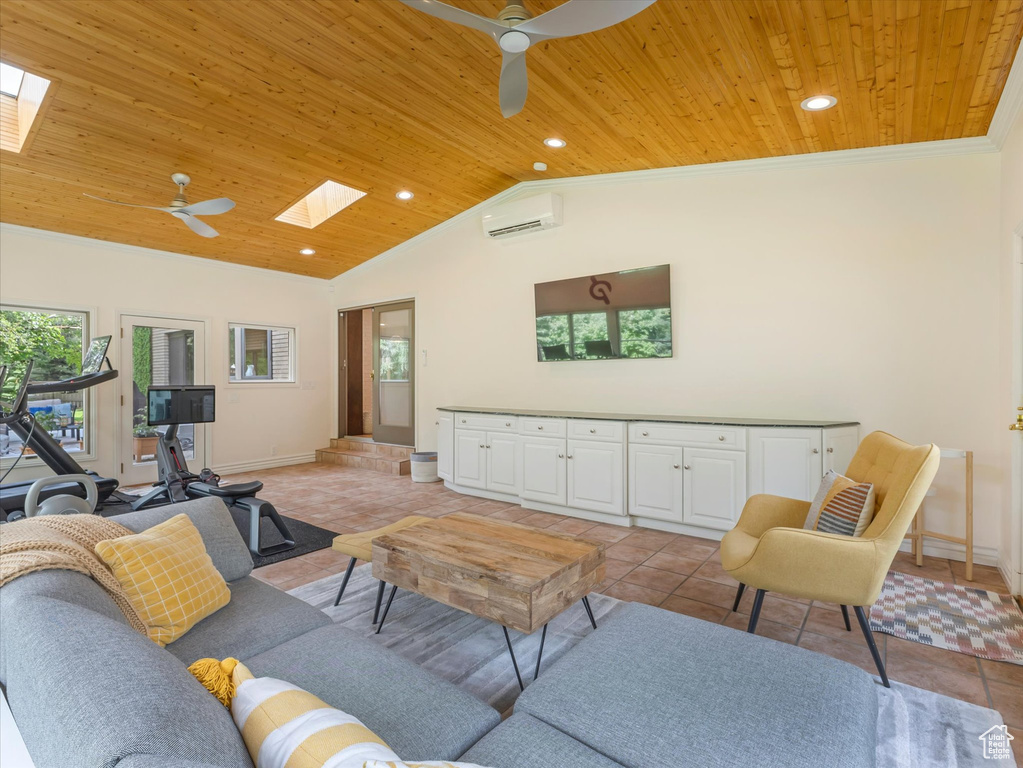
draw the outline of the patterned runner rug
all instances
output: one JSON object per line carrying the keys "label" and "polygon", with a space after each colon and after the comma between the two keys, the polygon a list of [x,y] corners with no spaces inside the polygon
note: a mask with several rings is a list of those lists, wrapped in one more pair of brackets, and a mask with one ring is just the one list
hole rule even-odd
{"label": "patterned runner rug", "polygon": [[896,572],[888,572],[879,598],[870,611],[870,623],[873,630],[920,643],[986,659],[1023,664],[1023,614],[1010,596]]}
{"label": "patterned runner rug", "polygon": [[[519,692],[501,629],[497,625],[399,589],[381,635],[375,635],[370,624],[377,585],[368,566],[356,568],[339,607],[332,606],[343,575],[339,574],[296,588],[289,593],[324,611],[337,623],[374,640],[505,712],[511,709]],[[893,681],[891,690],[878,685],[877,768],[949,768],[1011,766],[1015,763],[1007,740],[1003,755],[985,755],[986,740],[996,739],[1005,727],[998,712]],[[543,656],[543,671],[553,668],[560,657],[593,631],[581,606],[573,606],[550,624]],[[539,633],[529,636],[514,632],[510,633],[526,686],[532,682]],[[594,593],[590,600],[598,623],[609,618],[621,603],[614,598]]]}

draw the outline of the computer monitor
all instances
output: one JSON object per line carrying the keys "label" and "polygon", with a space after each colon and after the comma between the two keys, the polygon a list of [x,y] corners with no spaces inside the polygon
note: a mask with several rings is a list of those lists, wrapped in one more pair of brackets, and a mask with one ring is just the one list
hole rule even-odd
{"label": "computer monitor", "polygon": [[106,358],[108,348],[111,341],[111,335],[106,335],[93,338],[87,351],[82,363],[81,375],[95,374],[99,372],[103,363]]}
{"label": "computer monitor", "polygon": [[148,409],[148,424],[152,426],[215,422],[215,390],[214,386],[198,385],[179,385],[177,386],[150,386],[147,391]]}

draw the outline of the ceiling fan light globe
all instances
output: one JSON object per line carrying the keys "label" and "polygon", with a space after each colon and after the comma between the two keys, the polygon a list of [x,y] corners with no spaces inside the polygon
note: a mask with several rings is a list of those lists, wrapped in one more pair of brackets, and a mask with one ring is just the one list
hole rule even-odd
{"label": "ceiling fan light globe", "polygon": [[511,30],[503,34],[499,40],[499,45],[503,51],[510,53],[521,53],[527,50],[531,46],[531,41],[528,35],[522,32],[515,30]]}

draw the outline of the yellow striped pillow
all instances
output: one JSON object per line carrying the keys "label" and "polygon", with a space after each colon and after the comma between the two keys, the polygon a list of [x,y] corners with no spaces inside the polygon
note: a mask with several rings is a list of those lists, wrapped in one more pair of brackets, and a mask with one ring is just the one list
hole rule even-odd
{"label": "yellow striped pillow", "polygon": [[383,741],[356,718],[329,706],[312,694],[284,681],[271,678],[255,678],[242,663],[234,667],[233,678],[236,687],[231,706],[232,715],[253,761],[258,768],[362,768],[367,761],[397,762],[399,758]]}
{"label": "yellow striped pillow", "polygon": [[163,646],[179,638],[198,622],[228,604],[231,592],[207,553],[200,534],[186,514],[179,514],[160,524],[139,533],[99,542],[96,546],[96,553],[110,569],[146,625],[149,638]]}

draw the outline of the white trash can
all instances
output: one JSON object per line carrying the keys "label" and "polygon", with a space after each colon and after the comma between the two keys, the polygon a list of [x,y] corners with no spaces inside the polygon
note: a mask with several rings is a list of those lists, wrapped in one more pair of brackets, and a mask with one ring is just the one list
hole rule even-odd
{"label": "white trash can", "polygon": [[414,482],[426,483],[439,481],[437,466],[437,452],[413,452],[410,457],[411,461],[411,477]]}

